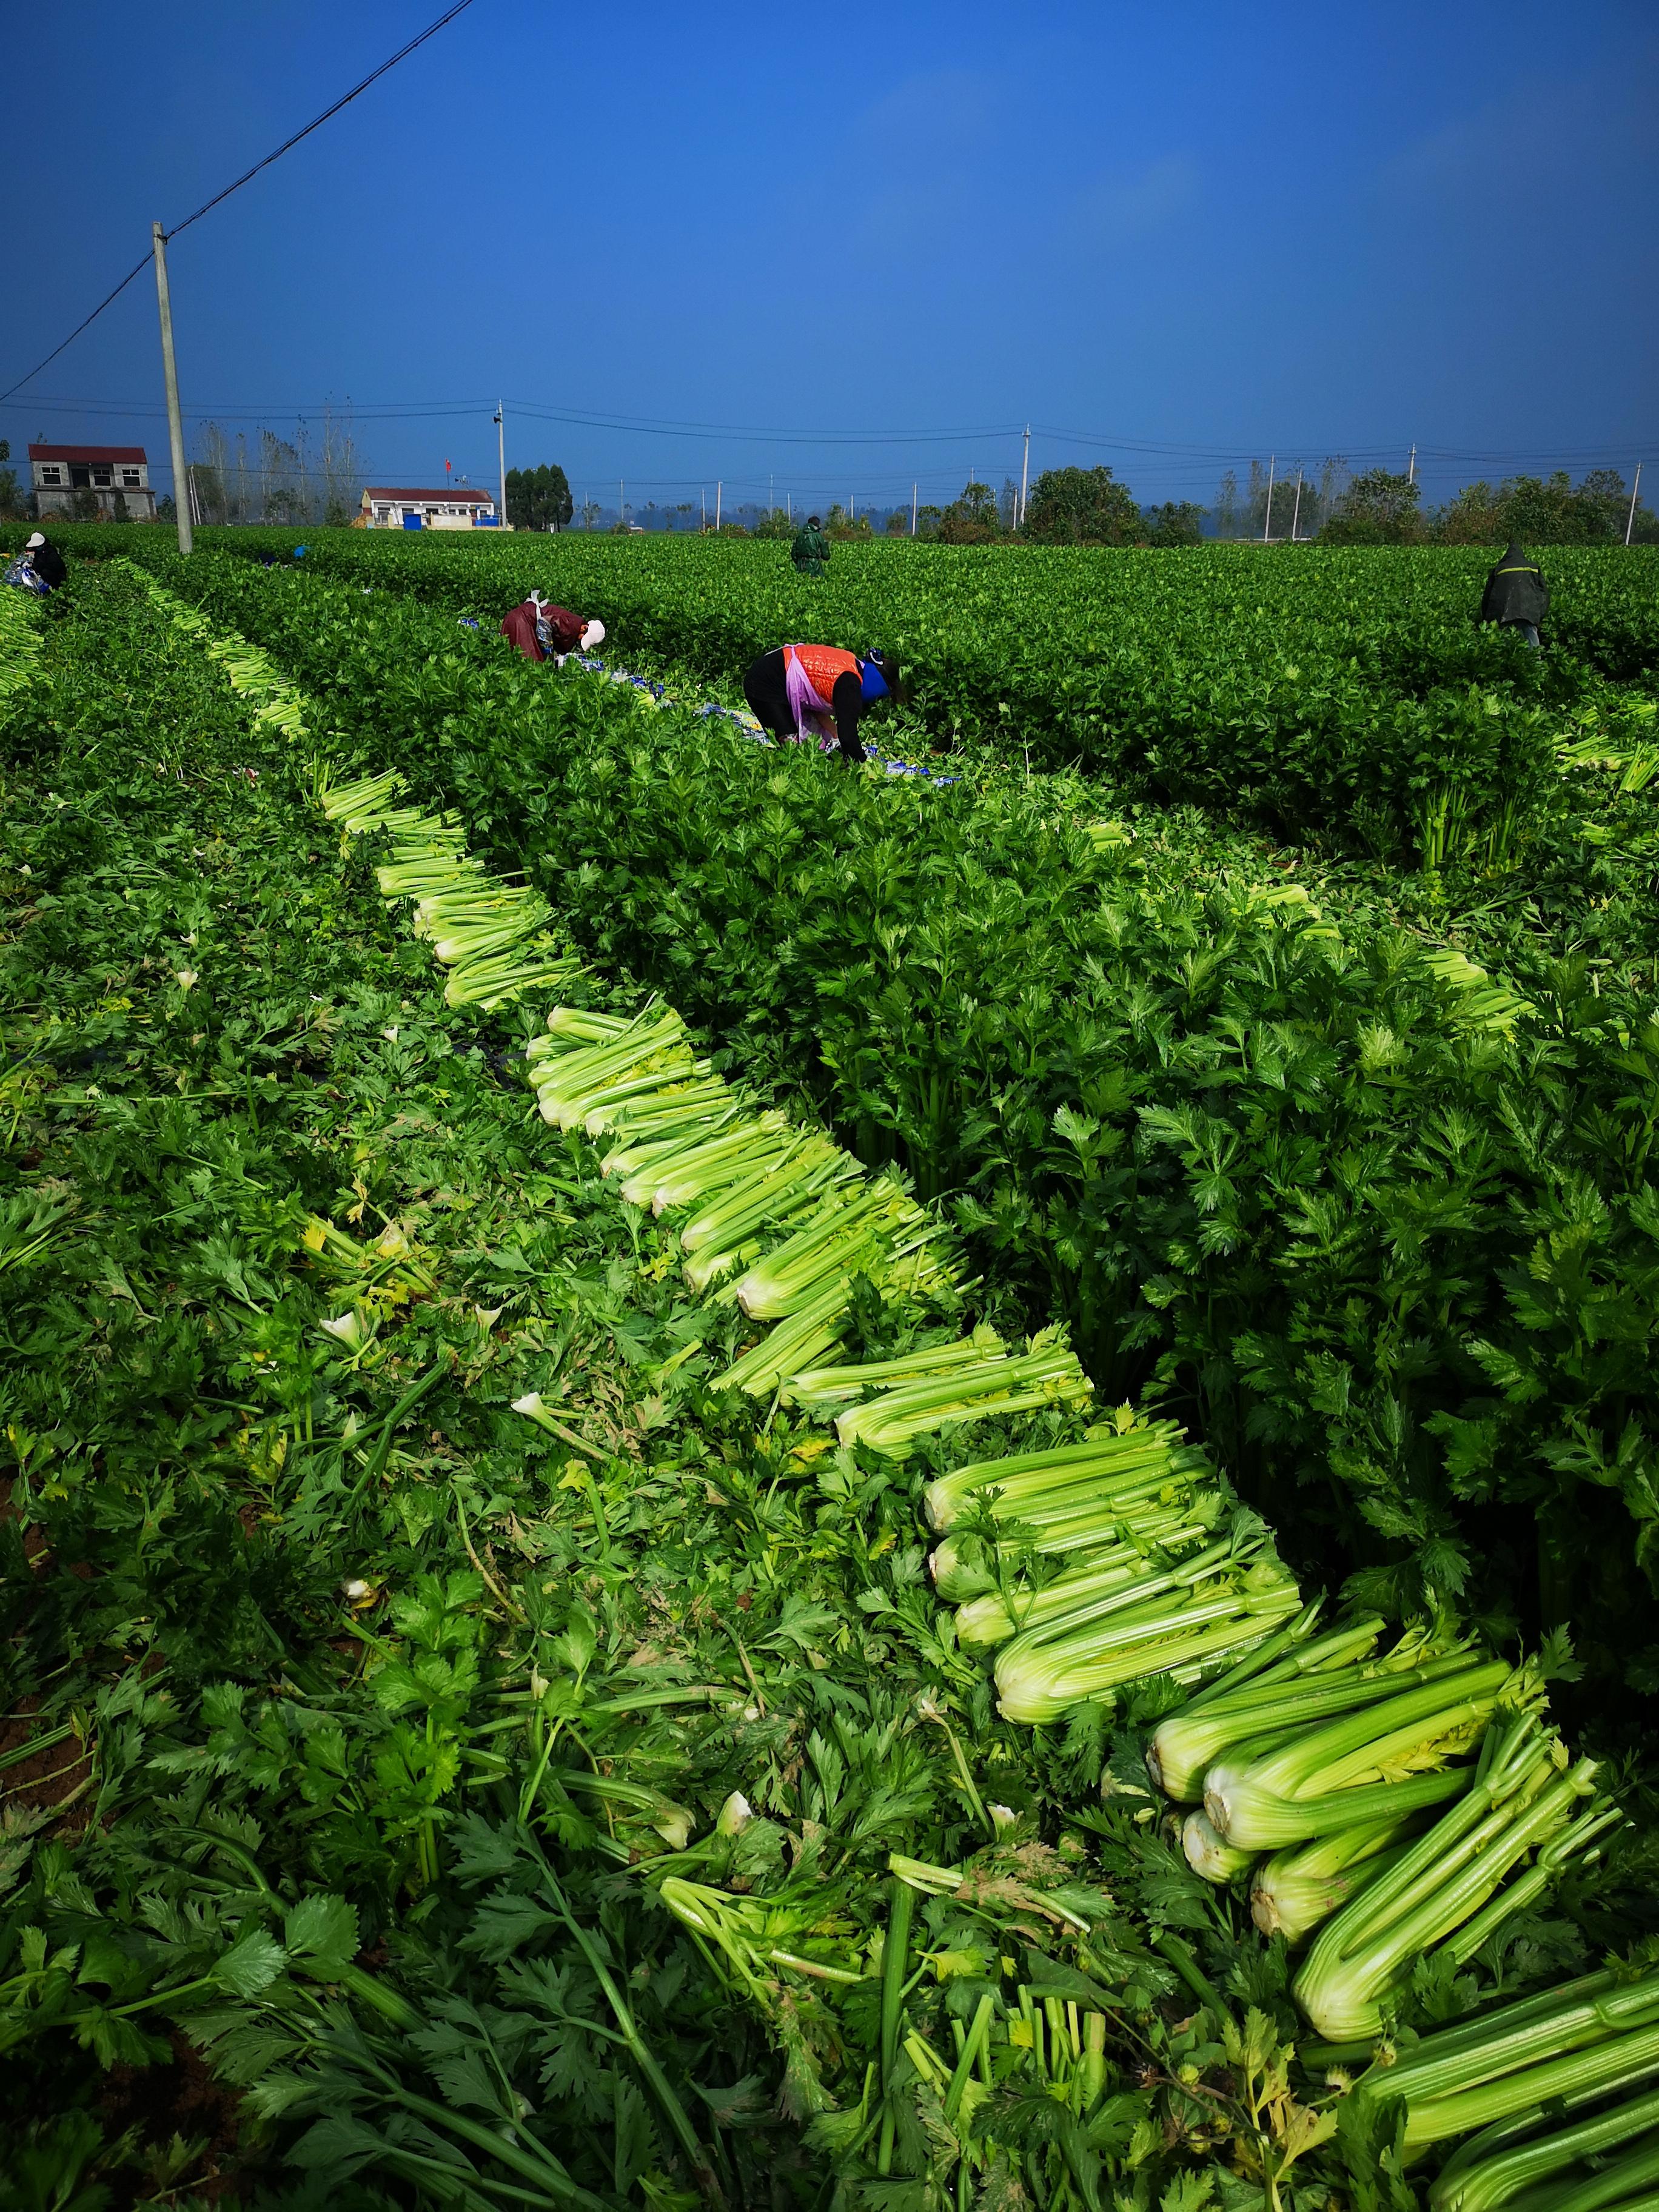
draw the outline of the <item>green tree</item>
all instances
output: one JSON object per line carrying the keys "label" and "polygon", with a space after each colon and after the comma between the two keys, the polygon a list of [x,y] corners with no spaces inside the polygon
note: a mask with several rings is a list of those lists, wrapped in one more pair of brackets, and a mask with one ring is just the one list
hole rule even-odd
{"label": "green tree", "polygon": [[101,519],[101,509],[95,493],[87,486],[76,488],[71,493],[70,506],[70,520],[76,523],[96,522]]}
{"label": "green tree", "polygon": [[954,544],[987,543],[1001,535],[1001,521],[996,494],[989,484],[969,481],[960,495],[945,509],[937,532],[941,542]]}
{"label": "green tree", "polygon": [[1147,507],[1143,512],[1146,543],[1154,547],[1190,546],[1203,543],[1204,509],[1193,502],[1182,501]]}
{"label": "green tree", "polygon": [[1322,541],[1332,544],[1374,544],[1419,542],[1425,535],[1420,507],[1421,487],[1405,474],[1376,468],[1354,477],[1337,503],[1336,511],[1319,532]]}
{"label": "green tree", "polygon": [[534,531],[561,530],[571,521],[574,507],[564,470],[557,465],[542,465],[532,470],[508,470],[506,480],[507,520],[513,528]]}
{"label": "green tree", "polygon": [[1140,511],[1127,487],[1116,481],[1110,467],[1103,465],[1087,470],[1071,466],[1042,472],[1032,487],[1026,511],[1024,535],[1036,542],[1054,544],[1133,544],[1146,537]]}
{"label": "green tree", "polygon": [[[14,519],[23,513],[23,501],[15,471],[9,466],[0,466],[0,519]],[[0,465],[7,463],[10,459],[9,441],[0,438]]]}
{"label": "green tree", "polygon": [[909,517],[902,508],[891,510],[887,518],[884,526],[885,533],[890,537],[901,537],[909,533]]}
{"label": "green tree", "polygon": [[772,540],[791,540],[794,534],[794,527],[787,510],[773,507],[763,514],[755,526],[752,534],[757,538]]}
{"label": "green tree", "polygon": [[920,507],[916,518],[918,537],[926,539],[938,539],[944,516],[945,510],[936,505],[927,504]]}

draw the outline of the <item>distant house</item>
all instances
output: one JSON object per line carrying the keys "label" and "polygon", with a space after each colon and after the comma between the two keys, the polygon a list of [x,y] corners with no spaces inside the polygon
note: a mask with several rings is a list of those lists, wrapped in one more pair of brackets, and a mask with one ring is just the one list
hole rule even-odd
{"label": "distant house", "polygon": [[457,488],[433,489],[369,487],[362,490],[361,526],[370,528],[459,530],[500,526],[495,499],[489,494]]}
{"label": "distant house", "polygon": [[143,447],[30,444],[27,450],[38,513],[42,519],[50,514],[71,513],[76,493],[91,493],[103,517],[112,518],[117,513],[117,499],[125,501],[125,514],[134,521],[154,521],[156,504],[149,484],[146,452]]}

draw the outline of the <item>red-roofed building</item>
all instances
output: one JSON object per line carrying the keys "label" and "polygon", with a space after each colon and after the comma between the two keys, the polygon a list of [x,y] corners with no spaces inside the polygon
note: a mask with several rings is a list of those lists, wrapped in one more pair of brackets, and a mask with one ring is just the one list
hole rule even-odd
{"label": "red-roofed building", "polygon": [[[70,446],[31,443],[27,448],[38,514],[42,520],[50,514],[70,514],[76,508],[76,495],[89,495],[104,518],[149,521],[155,520],[155,501],[149,484],[145,449],[133,447]],[[88,512],[84,495],[81,501],[82,513]]]}
{"label": "red-roofed building", "polygon": [[439,489],[367,488],[362,492],[361,525],[368,528],[440,529],[458,530],[500,526],[494,495],[463,487]]}

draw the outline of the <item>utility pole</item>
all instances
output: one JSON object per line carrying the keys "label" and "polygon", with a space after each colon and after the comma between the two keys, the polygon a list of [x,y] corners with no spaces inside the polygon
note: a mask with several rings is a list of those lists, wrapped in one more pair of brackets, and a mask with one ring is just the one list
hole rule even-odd
{"label": "utility pole", "polygon": [[619,492],[618,527],[619,531],[625,530],[625,488],[623,480],[619,478]]}
{"label": "utility pole", "polygon": [[1270,454],[1270,467],[1264,519],[1263,542],[1265,545],[1269,542],[1276,455]]}
{"label": "utility pole", "polygon": [[1624,541],[1627,548],[1631,544],[1635,516],[1638,507],[1639,494],[1639,486],[1643,464],[1639,460],[1637,465]]}
{"label": "utility pole", "polygon": [[1024,433],[1024,447],[1019,506],[1017,519],[1017,526],[1023,527],[1024,517],[1029,476],[1029,463],[1030,428],[1028,422]]}
{"label": "utility pole", "polygon": [[790,526],[793,531],[793,494],[787,494],[787,517]]}
{"label": "utility pole", "polygon": [[914,539],[917,533],[917,501],[918,487],[917,483],[913,481],[912,518],[911,534]]}
{"label": "utility pole", "polygon": [[176,369],[166,253],[166,235],[159,221],[152,224],[153,250],[156,281],[179,550],[182,555],[189,555],[192,549],[189,485]]}
{"label": "utility pole", "polygon": [[499,517],[500,526],[504,530],[510,528],[507,509],[507,489],[504,453],[504,402],[498,400],[498,406],[494,419],[498,430],[498,458],[501,505]]}
{"label": "utility pole", "polygon": [[774,507],[774,474],[769,471],[769,493],[767,512],[769,521]]}
{"label": "utility pole", "polygon": [[1303,467],[1298,464],[1291,538],[1291,544],[1297,543],[1299,519],[1299,507],[1303,481]]}
{"label": "utility pole", "polygon": [[1411,447],[1409,455],[1407,477],[1408,483],[1414,483],[1415,473],[1415,459],[1416,447],[1414,442]]}
{"label": "utility pole", "polygon": [[717,480],[717,497],[715,533],[719,535],[720,526],[722,489],[722,480]]}

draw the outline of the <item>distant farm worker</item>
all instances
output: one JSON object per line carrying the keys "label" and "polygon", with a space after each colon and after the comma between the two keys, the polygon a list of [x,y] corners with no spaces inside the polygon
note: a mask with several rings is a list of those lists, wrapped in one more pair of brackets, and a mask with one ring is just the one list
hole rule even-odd
{"label": "distant farm worker", "polygon": [[43,597],[64,583],[67,571],[61,554],[42,533],[36,532],[28,538],[23,553],[10,563],[5,573],[5,580]]}
{"label": "distant farm worker", "polygon": [[602,621],[586,620],[543,598],[539,592],[532,591],[531,597],[509,611],[501,625],[501,634],[508,638],[526,656],[538,662],[552,656],[560,665],[568,653],[577,650],[588,651],[604,641],[605,631]]}
{"label": "distant farm worker", "polygon": [[744,679],[744,697],[764,730],[780,741],[792,743],[834,738],[842,759],[857,763],[866,757],[859,738],[860,718],[869,706],[897,692],[899,666],[894,655],[876,650],[863,657],[845,650],[813,644],[790,644],[759,657],[748,670]]}
{"label": "distant farm worker", "polygon": [[820,518],[812,514],[796,534],[792,544],[791,557],[798,574],[821,578],[824,573],[823,565],[830,556],[830,545],[823,533]]}
{"label": "distant farm worker", "polygon": [[1481,623],[1495,623],[1515,630],[1534,648],[1540,647],[1539,626],[1547,614],[1549,603],[1548,586],[1538,565],[1530,560],[1518,540],[1512,540],[1500,562],[1491,569],[1486,582],[1479,618]]}

